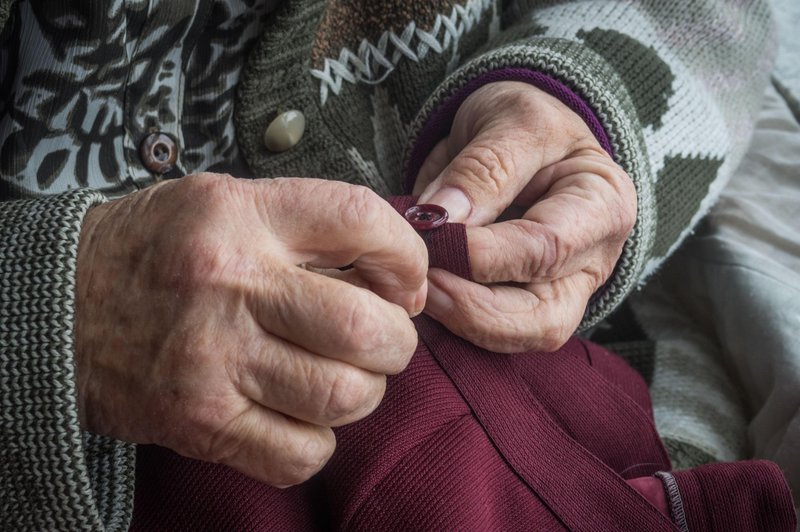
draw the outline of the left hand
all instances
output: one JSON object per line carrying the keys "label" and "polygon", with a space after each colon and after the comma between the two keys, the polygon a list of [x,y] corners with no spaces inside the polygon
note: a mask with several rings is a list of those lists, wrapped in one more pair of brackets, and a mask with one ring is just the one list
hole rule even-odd
{"label": "left hand", "polygon": [[419,203],[435,203],[448,209],[451,221],[466,224],[474,283],[439,269],[430,269],[426,312],[456,334],[484,348],[497,352],[554,351],[566,342],[579,325],[590,297],[611,275],[636,218],[637,205],[636,192],[631,179],[602,148],[584,121],[561,101],[531,85],[518,82],[497,82],[485,86],[471,94],[458,109],[450,134],[435,146],[420,170],[413,193],[420,195]]}

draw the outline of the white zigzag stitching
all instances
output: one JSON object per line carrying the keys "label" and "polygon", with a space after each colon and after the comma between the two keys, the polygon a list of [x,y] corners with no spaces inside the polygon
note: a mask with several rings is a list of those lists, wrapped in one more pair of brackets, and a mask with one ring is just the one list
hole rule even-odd
{"label": "white zigzag stitching", "polygon": [[325,58],[323,70],[314,69],[310,71],[311,75],[320,80],[320,96],[322,104],[326,103],[330,91],[339,96],[344,81],[351,83],[379,84],[386,79],[404,57],[416,62],[424,59],[431,50],[438,54],[442,54],[449,48],[456,45],[463,34],[471,29],[480,19],[484,12],[493,4],[493,0],[469,0],[464,6],[456,4],[449,16],[438,14],[432,27],[429,32],[416,27],[416,23],[412,21],[407,25],[401,35],[388,31],[383,33],[376,44],[372,44],[366,38],[362,40],[356,54],[346,47],[342,49],[338,59]]}

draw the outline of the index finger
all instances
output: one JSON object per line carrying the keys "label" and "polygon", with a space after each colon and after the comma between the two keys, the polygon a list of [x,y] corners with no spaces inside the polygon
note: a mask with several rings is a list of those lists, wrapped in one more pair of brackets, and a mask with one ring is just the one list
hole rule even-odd
{"label": "index finger", "polygon": [[473,276],[477,282],[518,282],[549,281],[582,271],[593,274],[600,284],[609,276],[635,220],[635,191],[621,193],[605,178],[595,173],[582,172],[562,177],[557,181],[545,197],[533,205],[521,219],[502,222],[483,227],[470,227],[467,231]]}
{"label": "index finger", "polygon": [[316,267],[327,268],[352,265],[371,290],[383,298],[402,307],[410,314],[420,313],[426,296],[427,251],[423,241],[403,217],[398,214],[389,204],[367,188],[339,182],[301,178],[271,180],[269,193],[264,195],[261,202],[261,213],[286,254],[286,259],[294,264],[309,264]]}

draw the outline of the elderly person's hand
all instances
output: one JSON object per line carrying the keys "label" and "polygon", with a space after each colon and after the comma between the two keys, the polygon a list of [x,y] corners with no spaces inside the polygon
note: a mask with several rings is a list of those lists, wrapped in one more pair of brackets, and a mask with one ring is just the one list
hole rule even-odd
{"label": "elderly person's hand", "polygon": [[[76,351],[80,418],[85,429],[130,442],[159,444],[190,457],[227,464],[249,475],[279,487],[305,481],[322,467],[335,449],[331,428],[363,418],[379,404],[385,389],[385,375],[402,371],[416,348],[417,336],[409,316],[421,312],[426,294],[427,254],[422,240],[388,204],[366,188],[312,179],[244,180],[209,174],[164,183],[90,210],[84,223],[79,250],[76,310]],[[328,277],[318,270],[353,264],[353,268]]]}
{"label": "elderly person's hand", "polygon": [[492,351],[555,350],[563,344],[578,326],[591,296],[610,276],[636,218],[636,193],[630,178],[605,152],[582,119],[559,100],[530,85],[517,82],[497,82],[482,87],[467,98],[458,111],[449,136],[440,142],[429,155],[417,178],[414,192],[421,195],[419,202],[440,204],[449,210],[451,221],[466,223],[474,284],[436,268],[429,272],[429,296],[425,311],[458,335]]}

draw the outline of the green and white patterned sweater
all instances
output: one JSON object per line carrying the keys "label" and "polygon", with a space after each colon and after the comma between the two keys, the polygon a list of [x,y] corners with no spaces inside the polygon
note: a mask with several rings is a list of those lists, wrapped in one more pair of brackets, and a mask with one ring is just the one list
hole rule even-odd
{"label": "green and white patterned sweater", "polygon": [[[604,319],[668,257],[712,205],[743,155],[774,57],[774,32],[767,3],[718,0],[641,1],[377,0],[286,0],[267,16],[266,3],[252,0],[100,0],[83,5],[39,0],[0,0],[0,317],[0,529],[126,529],[132,512],[134,446],[82,433],[78,423],[73,365],[74,287],[78,238],[83,217],[92,205],[159,181],[138,159],[137,144],[152,130],[168,132],[182,149],[173,177],[204,170],[228,171],[253,177],[318,176],[366,185],[383,194],[400,193],[409,158],[430,116],[461,87],[489,72],[518,68],[539,72],[574,91],[590,108],[611,141],[615,158],[635,182],[639,203],[638,219],[611,281],[590,301],[582,327],[589,328]],[[288,152],[273,154],[262,146],[263,130],[280,111],[301,109],[308,123],[302,142]]]}

